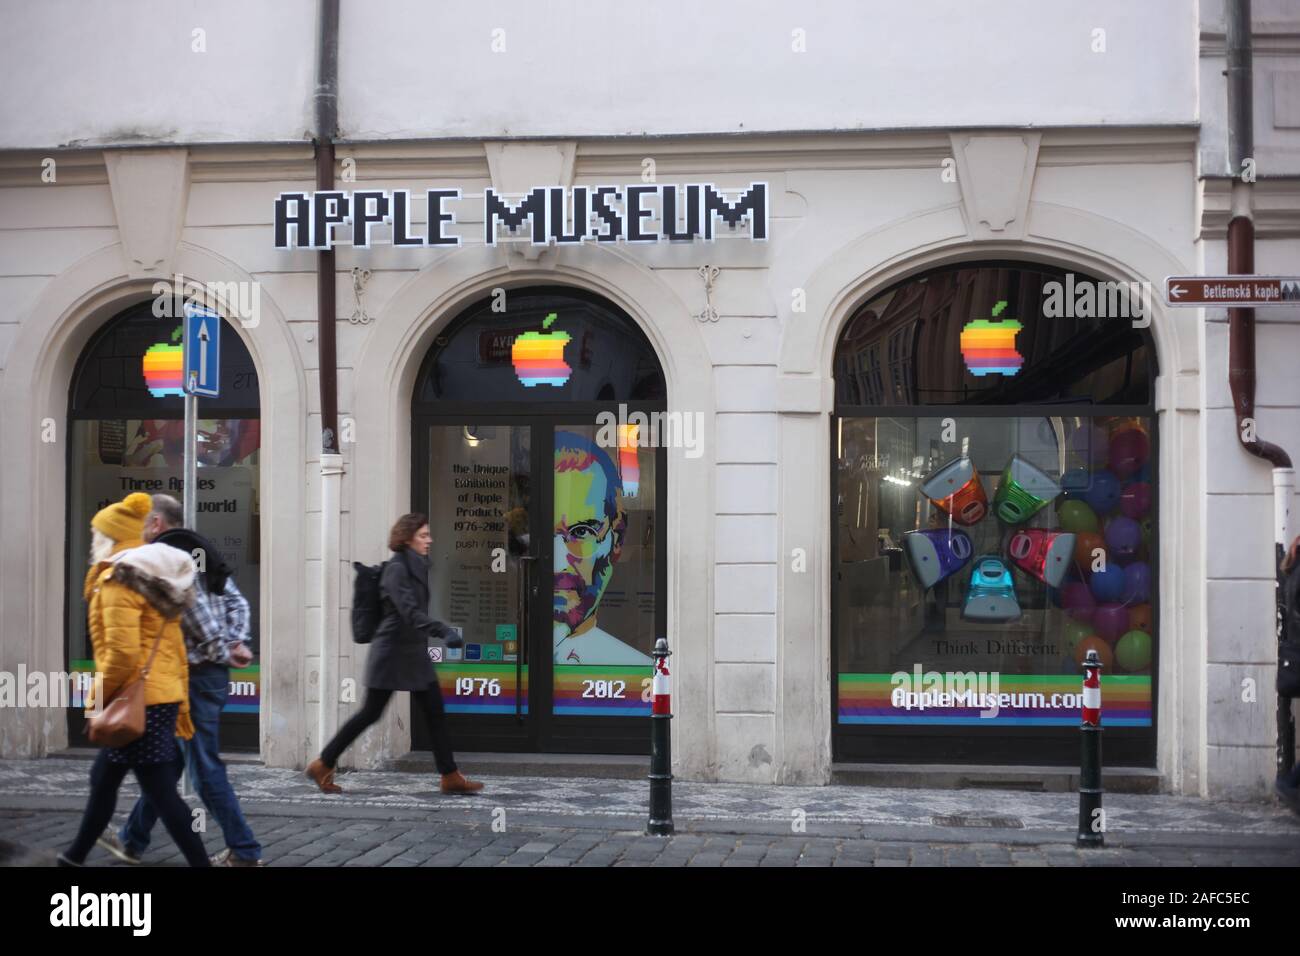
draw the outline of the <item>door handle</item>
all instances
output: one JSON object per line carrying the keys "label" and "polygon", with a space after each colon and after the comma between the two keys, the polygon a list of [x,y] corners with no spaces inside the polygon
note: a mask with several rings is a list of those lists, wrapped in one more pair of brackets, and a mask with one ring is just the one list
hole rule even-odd
{"label": "door handle", "polygon": [[[528,588],[531,596],[535,598],[539,596],[539,586],[534,576],[530,570],[528,574]],[[522,563],[524,562],[533,563],[539,559],[535,556],[529,555],[521,555],[518,560]]]}
{"label": "door handle", "polygon": [[529,622],[530,608],[527,599],[523,597],[523,592],[531,590],[535,597],[536,589],[531,586],[532,575],[528,564],[537,560],[534,556],[521,554],[518,558],[522,574],[520,585],[521,596],[517,610],[519,625],[519,636],[516,654],[515,701],[515,715],[517,723],[523,723],[521,704],[522,668],[528,652]]}

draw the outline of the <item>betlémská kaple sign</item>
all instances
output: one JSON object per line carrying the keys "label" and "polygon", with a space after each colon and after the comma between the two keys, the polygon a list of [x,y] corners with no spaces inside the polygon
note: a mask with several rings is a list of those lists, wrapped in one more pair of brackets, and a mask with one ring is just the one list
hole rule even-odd
{"label": "betl\u00e9msk\u00e1 kaple sign", "polygon": [[[624,186],[574,187],[536,187],[514,202],[490,188],[483,193],[484,242],[494,246],[502,230],[513,236],[525,225],[533,245],[623,242],[634,243],[711,240],[718,234],[735,234],[746,224],[749,239],[762,241],[768,238],[768,184],[756,182],[727,198],[723,191],[709,184],[642,184]],[[463,199],[460,189],[428,189],[427,227],[419,234],[412,229],[410,190],[381,190],[282,192],[275,201],[274,240],[276,249],[331,249],[338,241],[336,226],[350,233],[352,247],[370,248],[374,226],[391,225],[393,247],[431,247],[460,246],[463,237],[455,231],[456,217],[445,205]]]}

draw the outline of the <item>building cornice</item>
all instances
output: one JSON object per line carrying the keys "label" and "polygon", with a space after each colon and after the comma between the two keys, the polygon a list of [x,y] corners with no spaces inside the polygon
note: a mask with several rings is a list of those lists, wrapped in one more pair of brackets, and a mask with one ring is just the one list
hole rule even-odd
{"label": "building cornice", "polygon": [[[1257,238],[1300,238],[1300,177],[1259,179],[1252,188],[1252,216]],[[1233,178],[1222,177],[1202,179],[1202,208],[1199,239],[1226,240],[1228,223],[1232,216],[1231,197]]]}
{"label": "building cornice", "polygon": [[[952,155],[950,135],[963,129],[718,135],[708,136],[568,138],[576,143],[575,176],[580,182],[640,175],[644,158],[654,158],[657,176],[744,174],[783,170],[937,168]],[[1039,166],[1105,165],[1195,162],[1198,126],[1029,128],[1041,137]],[[348,160],[355,162],[355,181],[423,179],[465,181],[490,179],[484,143],[500,140],[340,141],[338,145],[339,183],[347,182],[341,165]],[[188,144],[192,182],[313,181],[314,175],[313,145],[308,142],[242,144]],[[151,144],[147,146],[99,147],[82,146],[53,150],[0,150],[0,186],[39,185],[43,160],[55,159],[58,184],[107,184],[104,152],[119,149],[177,149],[176,145]],[[983,127],[964,131],[997,135],[1027,131],[1022,127]]]}
{"label": "building cornice", "polygon": [[[1252,55],[1265,57],[1274,56],[1300,56],[1300,19],[1292,21],[1274,21],[1271,25],[1277,27],[1267,32],[1252,32],[1251,45]],[[1222,30],[1202,30],[1199,39],[1199,48],[1201,57],[1226,57],[1226,36]]]}

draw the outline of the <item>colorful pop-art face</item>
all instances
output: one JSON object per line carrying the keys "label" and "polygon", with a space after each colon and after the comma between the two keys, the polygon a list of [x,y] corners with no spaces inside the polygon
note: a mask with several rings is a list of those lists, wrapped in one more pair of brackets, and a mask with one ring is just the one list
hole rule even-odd
{"label": "colorful pop-art face", "polygon": [[183,345],[174,343],[184,334],[182,328],[178,326],[172,336],[172,343],[154,343],[145,353],[142,360],[142,371],[146,385],[152,396],[158,398],[183,395]]}
{"label": "colorful pop-art face", "polygon": [[570,432],[557,432],[555,457],[553,621],[566,625],[571,634],[594,614],[612,576],[614,566],[620,556],[627,519],[619,507],[622,489],[617,473],[607,454],[586,438]]}
{"label": "colorful pop-art face", "polygon": [[[527,331],[515,338],[511,351],[512,363],[521,383],[526,387],[534,387],[540,385],[561,386],[567,382],[573,370],[563,359],[564,349],[572,338],[566,331]],[[557,313],[549,313],[543,323],[543,329],[548,329],[557,319]]]}
{"label": "colorful pop-art face", "polygon": [[[1015,348],[1016,334],[1024,327],[1017,320],[1009,318],[999,321],[980,319],[971,321],[963,327],[960,337],[960,347],[967,369],[975,376],[984,376],[990,374],[1015,375],[1023,365],[1023,357]],[[1006,301],[1000,301],[991,310],[995,320],[1007,305]]]}

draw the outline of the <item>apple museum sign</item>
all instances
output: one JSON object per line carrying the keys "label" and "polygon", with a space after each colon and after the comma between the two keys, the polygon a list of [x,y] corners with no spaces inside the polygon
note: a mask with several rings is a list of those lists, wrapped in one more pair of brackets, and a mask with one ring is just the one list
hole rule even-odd
{"label": "apple museum sign", "polygon": [[[499,233],[515,237],[523,226],[533,245],[603,242],[654,243],[661,241],[713,240],[717,235],[763,241],[768,237],[768,184],[757,183],[729,192],[735,197],[729,200],[722,190],[707,184],[676,185],[647,184],[589,187],[537,187],[518,197],[507,198],[489,188],[483,192],[482,217],[485,243],[495,246]],[[274,240],[276,249],[329,249],[350,239],[354,248],[370,248],[374,226],[390,225],[392,246],[459,246],[463,238],[455,231],[456,217],[446,205],[466,200],[460,189],[428,189],[427,194],[427,226],[422,233],[412,233],[410,190],[381,190],[282,192],[275,201]]]}

